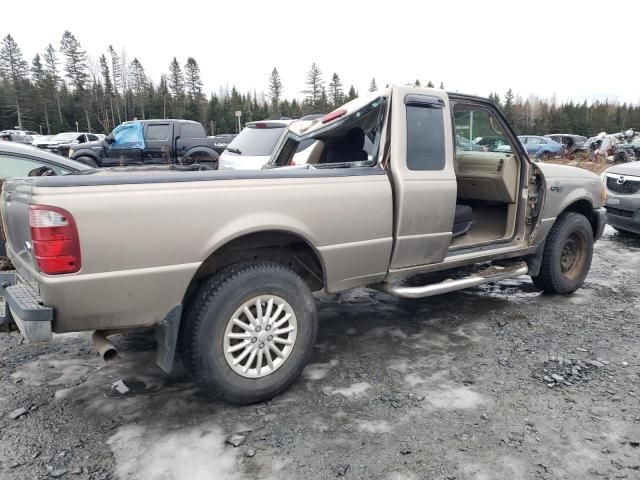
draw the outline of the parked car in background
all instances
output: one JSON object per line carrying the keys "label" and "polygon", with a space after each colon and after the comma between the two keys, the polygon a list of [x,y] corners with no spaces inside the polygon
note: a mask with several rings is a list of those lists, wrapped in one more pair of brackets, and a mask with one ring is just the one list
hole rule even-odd
{"label": "parked car in background", "polygon": [[552,158],[561,157],[564,152],[563,145],[549,138],[543,136],[529,135],[517,136],[524,146],[528,154],[533,158],[544,160]]}
{"label": "parked car in background", "polygon": [[9,129],[7,130],[0,131],[0,140],[11,141],[16,143],[20,143],[29,144],[35,139],[39,137],[39,133],[38,135],[37,132],[24,130]]}
{"label": "parked car in background", "polygon": [[33,141],[32,145],[41,149],[45,149],[63,156],[68,156],[68,152],[71,147],[75,145],[86,143],[86,142],[99,140],[101,138],[96,134],[81,132],[63,132],[46,139],[37,138]]}
{"label": "parked car in background", "polygon": [[229,144],[220,156],[219,165],[219,170],[233,170],[260,169],[268,162],[273,152],[275,147],[285,131],[287,126],[295,120],[286,119],[284,120],[266,120],[246,123],[244,128]]}
{"label": "parked car in background", "polygon": [[[0,179],[3,180],[10,177],[49,176],[66,175],[89,169],[89,167],[81,163],[70,160],[48,152],[35,149],[30,146],[23,144],[4,142],[0,142]],[[5,256],[5,245],[4,236],[0,240],[0,256]]]}
{"label": "parked car in background", "polygon": [[187,120],[167,119],[146,120],[126,122],[115,128],[105,139],[70,147],[69,157],[93,167],[104,167],[118,165],[162,164],[198,164],[204,169],[217,169],[219,154],[214,147],[216,140],[207,137],[204,127],[199,122]]}
{"label": "parked car in background", "polygon": [[585,143],[587,140],[587,138],[583,136],[571,134],[550,134],[544,136],[554,141],[561,144],[564,148],[564,154],[571,155],[579,151],[586,151],[585,147]]}
{"label": "parked car in background", "polygon": [[506,146],[510,146],[504,141],[504,138],[497,136],[480,136],[473,139],[473,143],[486,148],[486,151],[493,152],[498,151]]}
{"label": "parked car in background", "polygon": [[617,230],[624,233],[632,233],[640,235],[640,161],[611,166],[602,175],[602,181],[605,183],[608,193],[607,199],[605,207],[608,213],[607,218],[607,223],[611,225]]}

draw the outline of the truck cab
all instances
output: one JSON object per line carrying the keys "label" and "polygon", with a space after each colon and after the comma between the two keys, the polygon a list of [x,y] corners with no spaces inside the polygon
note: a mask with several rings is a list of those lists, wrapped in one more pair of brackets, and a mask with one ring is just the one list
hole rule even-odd
{"label": "truck cab", "polygon": [[[409,270],[424,270],[426,266],[462,260],[468,252],[506,251],[527,246],[532,238],[529,234],[538,226],[544,198],[541,173],[530,160],[499,110],[492,102],[481,98],[447,93],[441,90],[407,87],[396,87],[359,99],[314,122],[295,122],[270,161],[270,167],[288,166],[292,159],[291,154],[300,142],[315,141],[308,151],[305,168],[324,168],[377,166],[386,170],[392,183],[394,210],[394,242],[387,278],[399,277]],[[492,145],[509,145],[509,149],[487,146],[474,149],[466,147],[476,137],[490,137],[501,139]]]}

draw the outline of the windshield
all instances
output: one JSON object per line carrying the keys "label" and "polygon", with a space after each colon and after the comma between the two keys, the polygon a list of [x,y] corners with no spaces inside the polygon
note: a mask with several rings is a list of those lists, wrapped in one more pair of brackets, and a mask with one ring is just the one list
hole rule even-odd
{"label": "windshield", "polygon": [[62,141],[71,141],[75,139],[77,135],[76,133],[59,133],[51,138],[51,140]]}
{"label": "windshield", "polygon": [[244,156],[270,156],[274,149],[286,126],[279,126],[274,128],[260,128],[246,127],[232,140],[228,146],[229,151]]}

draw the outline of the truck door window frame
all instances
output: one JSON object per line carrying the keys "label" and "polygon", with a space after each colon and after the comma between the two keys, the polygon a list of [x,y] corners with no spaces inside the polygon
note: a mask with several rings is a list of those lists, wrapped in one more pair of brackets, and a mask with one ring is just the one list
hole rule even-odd
{"label": "truck door window frame", "polygon": [[[440,98],[423,95],[406,95],[405,100],[405,110],[407,118],[407,147],[406,162],[408,170],[417,171],[440,171],[446,169],[446,152],[444,138],[445,134],[444,103]],[[420,120],[426,122],[425,125],[413,123]],[[419,154],[423,155],[421,163],[417,158]],[[422,119],[414,118],[414,115],[422,115]],[[428,142],[418,143],[422,139]],[[412,143],[412,139],[417,140]]]}

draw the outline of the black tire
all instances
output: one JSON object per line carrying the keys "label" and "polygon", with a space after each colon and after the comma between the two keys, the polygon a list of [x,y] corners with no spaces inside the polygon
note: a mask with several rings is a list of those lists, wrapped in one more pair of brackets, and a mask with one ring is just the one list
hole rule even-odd
{"label": "black tire", "polygon": [[88,156],[80,156],[74,160],[84,164],[93,168],[98,168],[98,165],[96,161],[92,158]]}
{"label": "black tire", "polygon": [[584,215],[573,212],[568,212],[561,215],[556,221],[546,239],[539,276],[532,276],[533,283],[539,288],[549,293],[567,294],[572,293],[581,287],[589,271],[593,254],[593,246],[594,240],[592,227]]}
{"label": "black tire", "polygon": [[[248,404],[267,400],[284,390],[299,376],[307,362],[314,345],[317,327],[317,318],[314,300],[308,287],[296,273],[279,264],[268,262],[251,263],[247,262],[233,265],[207,279],[200,287],[187,310],[180,327],[180,353],[186,370],[198,384],[214,396],[221,395],[228,401],[238,404]],[[224,349],[225,329],[236,311],[244,302],[261,295],[276,295],[287,302],[295,314],[297,325],[296,338],[287,357],[275,371],[258,378],[248,378],[234,371],[225,357]]]}

